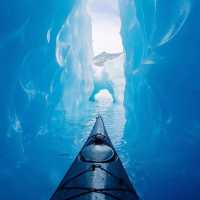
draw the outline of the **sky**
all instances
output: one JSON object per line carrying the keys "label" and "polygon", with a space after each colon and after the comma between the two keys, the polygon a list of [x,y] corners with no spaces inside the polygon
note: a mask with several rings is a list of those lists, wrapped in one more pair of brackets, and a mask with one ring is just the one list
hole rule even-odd
{"label": "sky", "polygon": [[121,21],[119,15],[118,0],[88,0],[88,12],[91,17],[92,23],[92,28],[93,44],[94,54],[97,55],[104,51],[108,52],[109,53],[115,53],[122,52],[123,48],[120,35]]}

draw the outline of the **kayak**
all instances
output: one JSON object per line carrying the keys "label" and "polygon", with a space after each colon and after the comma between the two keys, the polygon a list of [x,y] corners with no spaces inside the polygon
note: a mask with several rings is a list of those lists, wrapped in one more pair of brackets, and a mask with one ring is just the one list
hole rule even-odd
{"label": "kayak", "polygon": [[126,172],[118,155],[113,146],[105,128],[103,120],[101,116],[97,116],[95,124],[87,140],[63,179],[50,199],[51,200],[114,200],[140,200],[133,186],[130,181]]}

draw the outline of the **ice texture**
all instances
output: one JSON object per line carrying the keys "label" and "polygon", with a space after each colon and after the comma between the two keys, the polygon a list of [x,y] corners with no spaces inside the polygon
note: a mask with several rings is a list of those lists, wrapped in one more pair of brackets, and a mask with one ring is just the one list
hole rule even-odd
{"label": "ice texture", "polygon": [[130,157],[135,160],[130,167],[134,172],[135,182],[138,189],[144,199],[199,199],[198,190],[196,186],[200,184],[200,175],[198,171],[199,161],[198,154],[199,150],[199,134],[200,114],[199,105],[200,95],[199,97],[200,82],[197,74],[200,72],[198,63],[200,39],[199,41],[200,28],[197,24],[199,17],[199,2],[190,0],[177,0],[173,1],[155,0],[120,0],[122,27],[121,32],[126,55],[125,66],[126,82],[125,97],[126,123],[125,134],[129,141]]}
{"label": "ice texture", "polygon": [[[200,148],[200,82],[199,75],[200,29],[199,25],[200,13],[200,2],[196,0],[119,0],[122,46],[116,51],[109,45],[109,49],[94,51],[92,41],[92,26],[86,0],[25,0],[15,1],[7,0],[1,2],[0,11],[0,88],[1,92],[0,101],[0,199],[33,200],[31,199],[48,200],[86,139],[98,113],[102,113],[109,134],[138,193],[142,199],[154,200],[158,199],[167,200],[184,199],[199,200],[200,174],[199,170],[200,162],[199,156]],[[104,89],[108,90],[114,101],[110,104],[90,101],[99,91]],[[116,11],[116,5],[110,10],[106,10],[107,6],[103,7],[103,13]],[[105,5],[112,4],[112,0],[105,0]],[[102,43],[95,38],[96,44]]]}

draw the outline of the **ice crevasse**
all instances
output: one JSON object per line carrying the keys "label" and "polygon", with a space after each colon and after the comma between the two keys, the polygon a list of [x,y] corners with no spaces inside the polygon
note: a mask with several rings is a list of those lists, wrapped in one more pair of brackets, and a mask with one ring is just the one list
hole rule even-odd
{"label": "ice crevasse", "polygon": [[[104,52],[97,58],[92,43],[92,23],[86,0],[66,1],[62,0],[58,2],[42,0],[16,2],[10,1],[3,2],[0,8],[1,17],[0,46],[0,87],[1,91],[0,106],[0,142],[1,146],[0,177],[0,195],[10,199],[48,199],[57,184],[77,152],[77,147],[87,135],[82,134],[81,141],[78,134],[71,134],[88,128],[92,122],[85,117],[86,111],[92,112],[90,105],[93,94],[98,92],[98,87],[109,90],[115,105],[123,105],[125,118],[123,135],[119,139],[124,141],[126,154],[129,159],[125,165],[131,178],[134,182],[137,190],[143,199],[199,199],[198,185],[200,185],[199,162],[198,154],[199,150],[200,111],[199,106],[200,98],[199,65],[198,61],[200,41],[199,39],[200,31],[198,24],[200,3],[196,0],[175,0],[171,2],[163,0],[118,0],[121,25],[120,33],[124,52]],[[103,69],[106,79],[98,79],[98,73],[97,69]],[[120,71],[115,70],[119,64],[124,66]],[[12,192],[6,193],[8,185]],[[73,155],[68,155],[70,145],[71,151]],[[67,139],[69,146],[65,145]],[[32,192],[33,187],[37,192]],[[29,182],[28,186],[23,183]],[[38,183],[39,178],[43,180]]]}

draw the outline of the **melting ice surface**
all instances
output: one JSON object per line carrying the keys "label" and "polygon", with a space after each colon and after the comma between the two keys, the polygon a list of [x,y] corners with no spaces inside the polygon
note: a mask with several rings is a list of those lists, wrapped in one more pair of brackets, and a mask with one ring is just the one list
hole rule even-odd
{"label": "melting ice surface", "polygon": [[171,1],[161,0],[66,0],[54,1],[44,0],[6,1],[0,6],[0,20],[1,24],[0,33],[0,87],[1,91],[0,110],[0,199],[30,199],[47,200],[55,189],[89,134],[97,114],[102,114],[111,139],[122,160],[125,167],[139,194],[143,199],[154,200],[160,199],[165,200],[186,199],[199,200],[200,171],[199,173],[200,131],[200,88],[199,75],[200,29],[198,25],[200,1],[196,0],[175,0]]}

